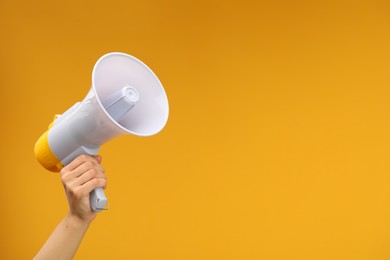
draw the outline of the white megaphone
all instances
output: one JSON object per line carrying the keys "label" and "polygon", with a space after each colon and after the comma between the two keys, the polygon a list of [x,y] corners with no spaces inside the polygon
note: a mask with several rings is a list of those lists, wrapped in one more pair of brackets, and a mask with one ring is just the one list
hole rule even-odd
{"label": "white megaphone", "polygon": [[[47,131],[37,141],[34,148],[36,158],[43,167],[50,171],[57,172],[81,154],[93,155],[97,154],[101,145],[115,137],[129,133],[140,136],[149,136],[158,133],[165,125],[168,119],[169,109],[167,97],[163,87],[156,75],[141,61],[127,54],[116,52],[104,55],[95,64],[92,75],[92,86],[88,94],[82,102],[78,102],[61,115],[57,115]],[[102,188],[98,188],[90,193],[91,208],[97,212],[106,208],[107,199]]]}

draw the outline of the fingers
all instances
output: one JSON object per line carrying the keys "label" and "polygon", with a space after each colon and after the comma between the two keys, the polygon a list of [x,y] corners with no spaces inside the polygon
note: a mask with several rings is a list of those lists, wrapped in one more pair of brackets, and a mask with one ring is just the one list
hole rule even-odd
{"label": "fingers", "polygon": [[89,156],[83,155],[81,155],[74,160],[68,165],[61,170],[60,174],[67,179],[71,179],[79,177],[82,173],[86,172],[88,169],[93,168],[99,169],[100,171],[104,172],[104,171],[103,167],[99,164],[99,160],[101,161],[101,157],[99,156],[100,159],[97,159]]}
{"label": "fingers", "polygon": [[[61,179],[63,183],[66,190],[77,190],[81,189],[87,193],[93,189],[97,187],[106,187],[106,177],[104,173],[104,168],[100,164],[101,160],[102,160],[101,156],[92,157],[84,155],[81,155],[61,170]],[[92,183],[84,187],[84,185],[92,181]],[[87,187],[87,191],[83,190]],[[98,184],[100,186],[94,186]],[[90,189],[89,187],[93,187]]]}
{"label": "fingers", "polygon": [[99,165],[102,159],[101,156],[92,157],[87,155],[80,155],[69,164],[62,169],[61,171],[71,171],[73,170],[82,164],[87,161],[95,162]]}
{"label": "fingers", "polygon": [[95,169],[96,171],[103,172],[104,174],[104,169],[101,165],[94,161],[90,160],[89,160],[87,161],[86,161],[73,170],[69,172],[70,176],[71,174],[73,178],[78,178],[90,169]]}
{"label": "fingers", "polygon": [[82,185],[91,180],[95,178],[99,178],[106,179],[106,175],[104,173],[104,169],[103,171],[98,169],[92,168],[90,168],[85,171],[78,177],[74,180],[74,184],[77,185]]}

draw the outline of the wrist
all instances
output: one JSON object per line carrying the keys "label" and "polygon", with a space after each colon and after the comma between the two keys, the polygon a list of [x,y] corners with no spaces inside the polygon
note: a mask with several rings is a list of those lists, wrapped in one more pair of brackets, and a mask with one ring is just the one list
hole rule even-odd
{"label": "wrist", "polygon": [[77,228],[88,228],[93,219],[94,218],[90,219],[80,218],[80,217],[70,212],[69,212],[65,218],[67,220],[68,226],[72,228],[72,227]]}

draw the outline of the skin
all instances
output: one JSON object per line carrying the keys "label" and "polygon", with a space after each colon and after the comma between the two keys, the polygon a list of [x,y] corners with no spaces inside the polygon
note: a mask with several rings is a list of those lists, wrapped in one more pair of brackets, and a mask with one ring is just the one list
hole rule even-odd
{"label": "skin", "polygon": [[81,155],[61,170],[60,174],[69,206],[69,212],[57,226],[41,249],[34,258],[35,260],[56,259],[60,260],[65,259],[72,259],[80,244],[84,235],[88,229],[91,223],[96,218],[96,213],[91,210],[89,199],[89,193],[94,189],[98,187],[106,188],[106,177],[104,173],[104,168],[100,165],[102,160],[100,156],[93,157]]}

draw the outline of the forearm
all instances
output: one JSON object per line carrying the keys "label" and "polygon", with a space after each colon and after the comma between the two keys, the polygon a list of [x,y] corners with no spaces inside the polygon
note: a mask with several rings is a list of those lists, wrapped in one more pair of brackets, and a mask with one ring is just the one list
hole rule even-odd
{"label": "forearm", "polygon": [[35,257],[34,260],[56,259],[60,260],[64,259],[65,260],[72,259],[80,244],[83,237],[87,230],[89,226],[90,222],[86,221],[83,221],[76,217],[68,214],[58,225],[48,239],[44,245]]}

